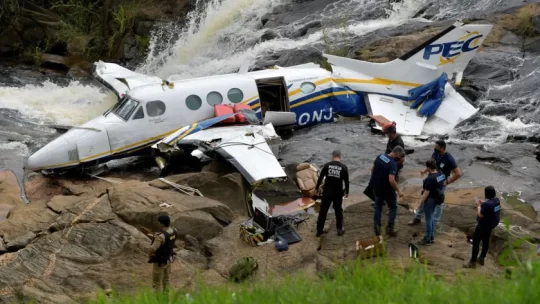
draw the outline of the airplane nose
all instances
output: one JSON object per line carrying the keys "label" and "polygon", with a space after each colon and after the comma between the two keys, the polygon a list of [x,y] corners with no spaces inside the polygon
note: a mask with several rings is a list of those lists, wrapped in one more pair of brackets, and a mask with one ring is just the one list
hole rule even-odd
{"label": "airplane nose", "polygon": [[53,169],[72,166],[79,163],[78,155],[76,145],[67,143],[63,138],[57,138],[57,139],[48,144],[44,147],[33,154],[28,158],[26,168],[34,171],[46,169]]}

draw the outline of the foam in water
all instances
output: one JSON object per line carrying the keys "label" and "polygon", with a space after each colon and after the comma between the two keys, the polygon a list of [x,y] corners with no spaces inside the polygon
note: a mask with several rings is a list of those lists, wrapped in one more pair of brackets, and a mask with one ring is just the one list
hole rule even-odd
{"label": "foam in water", "polygon": [[[262,42],[258,41],[266,29],[261,29],[260,22],[261,17],[273,8],[285,2],[282,1],[252,0],[212,0],[202,9],[192,11],[188,16],[189,22],[180,33],[176,42],[172,43],[161,52],[157,54],[152,50],[156,50],[156,40],[151,45],[151,51],[144,65],[139,68],[137,72],[155,74],[162,78],[179,79],[235,72],[244,61],[253,61],[265,54],[274,51],[289,50],[293,51],[298,48],[320,44],[323,38],[322,30],[300,39],[278,38]],[[357,35],[362,35],[384,27],[396,26],[411,18],[427,1],[405,0],[394,5],[387,18],[382,19],[358,22],[350,25],[345,29],[339,28],[330,29],[329,34],[344,31]],[[357,1],[350,1],[342,4],[339,8],[342,13],[346,14],[349,9],[358,8]],[[365,4],[375,5],[375,0],[367,0]],[[301,24],[290,24],[286,26],[301,26]]]}
{"label": "foam in water", "polygon": [[4,154],[7,151],[11,152],[15,152],[17,155],[24,156],[29,156],[30,152],[28,148],[25,144],[17,142],[11,142],[7,143],[0,143],[0,153]]}
{"label": "foam in water", "polygon": [[88,85],[84,85],[76,81],[71,82],[68,86],[62,87],[46,80],[42,85],[27,85],[23,87],[0,87],[0,108],[6,108],[18,110],[24,115],[32,118],[41,123],[47,124],[68,125],[78,125],[100,115],[114,104],[117,100],[115,95],[111,92],[104,92],[98,87]]}

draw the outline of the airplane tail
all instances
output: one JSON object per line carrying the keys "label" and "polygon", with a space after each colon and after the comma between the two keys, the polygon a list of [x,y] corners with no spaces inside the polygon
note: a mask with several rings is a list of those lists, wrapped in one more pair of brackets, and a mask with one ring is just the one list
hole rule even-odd
{"label": "airplane tail", "polygon": [[456,73],[456,85],[460,84],[463,72],[482,44],[492,28],[491,24],[465,24],[457,22],[451,26],[394,61],[383,63],[373,63],[324,54],[329,63],[360,73],[384,79],[390,79],[403,82],[428,83],[439,77],[444,71],[451,80]]}

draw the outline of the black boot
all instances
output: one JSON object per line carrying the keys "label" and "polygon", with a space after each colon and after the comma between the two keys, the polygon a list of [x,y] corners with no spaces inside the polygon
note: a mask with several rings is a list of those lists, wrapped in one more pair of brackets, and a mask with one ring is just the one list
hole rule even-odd
{"label": "black boot", "polygon": [[386,234],[389,236],[395,236],[397,235],[397,231],[394,227],[393,225],[389,225],[388,227],[387,225]]}

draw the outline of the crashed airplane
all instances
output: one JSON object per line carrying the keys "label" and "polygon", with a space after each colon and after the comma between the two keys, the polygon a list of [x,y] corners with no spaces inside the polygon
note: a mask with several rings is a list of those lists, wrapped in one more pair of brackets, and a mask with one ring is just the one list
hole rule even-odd
{"label": "crashed airplane", "polygon": [[[191,79],[163,79],[139,74],[111,63],[98,62],[94,66],[94,77],[117,94],[120,101],[102,115],[80,126],[71,129],[45,146],[29,157],[26,168],[36,171],[59,172],[71,169],[85,170],[113,159],[128,157],[150,152],[168,153],[192,145],[192,155],[202,160],[212,150],[210,142],[237,142],[236,146],[221,151],[221,156],[234,163],[249,181],[286,176],[276,160],[268,162],[273,169],[258,167],[256,162],[240,155],[255,146],[262,145],[262,150],[271,153],[261,141],[273,138],[273,128],[292,126],[298,128],[334,121],[335,115],[347,117],[371,116],[378,123],[375,128],[387,121],[396,121],[399,134],[415,136],[425,132],[437,132],[454,128],[459,123],[477,112],[448,82],[455,77],[456,86],[460,84],[464,70],[491,30],[492,25],[464,24],[458,22],[401,57],[386,63],[374,63],[324,54],[333,71],[329,71],[314,63],[249,72],[248,65],[243,65],[238,73]],[[246,116],[256,116],[259,126],[238,124],[226,126],[221,122],[210,120],[216,118],[216,107],[242,104],[252,111],[243,110]],[[252,152],[260,149],[252,149],[249,154],[262,162],[268,154]],[[226,114],[237,116],[240,112]],[[201,129],[200,124],[208,125]]]}

